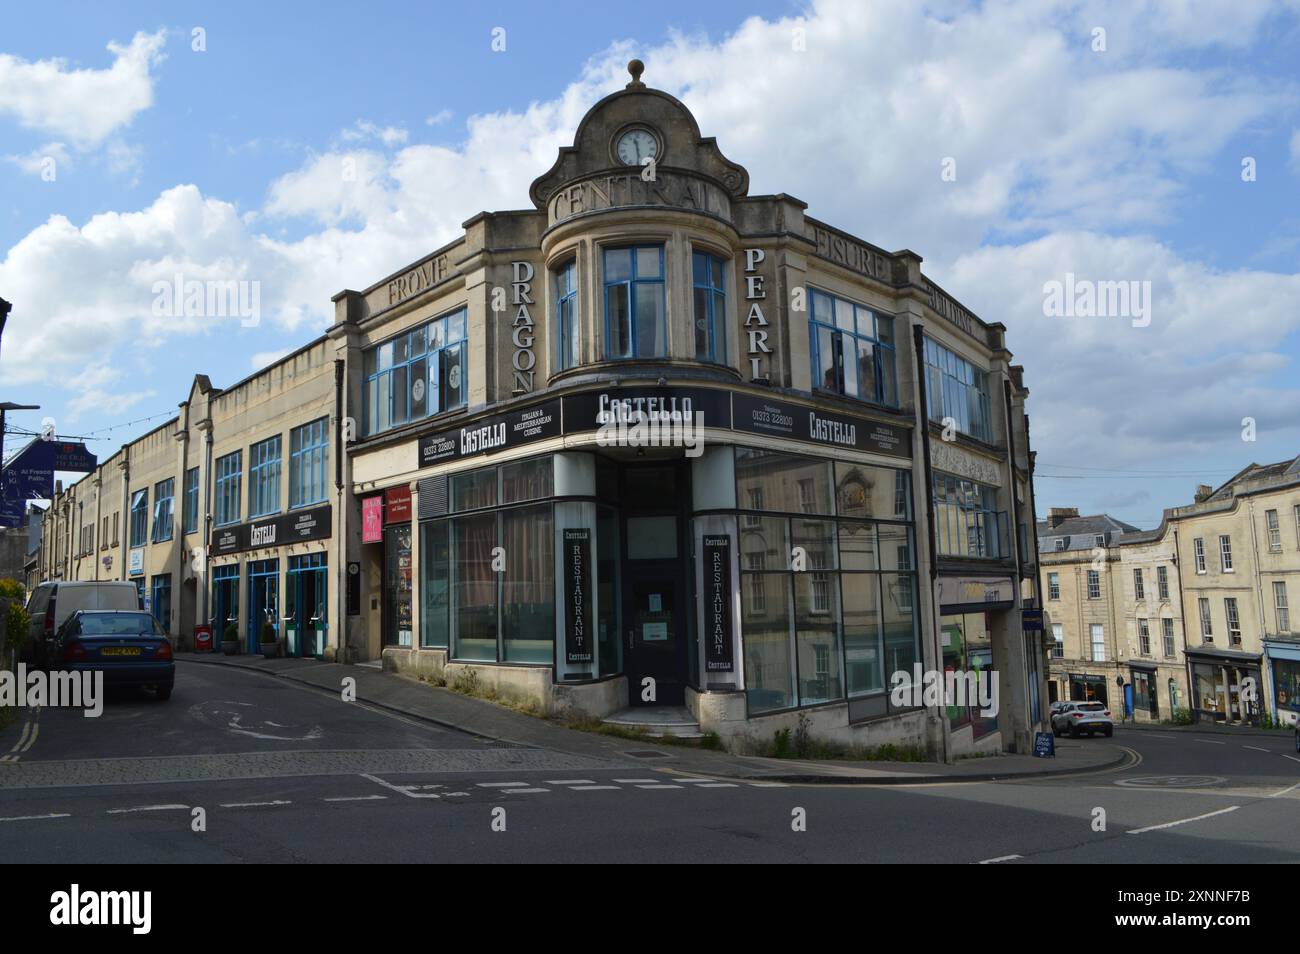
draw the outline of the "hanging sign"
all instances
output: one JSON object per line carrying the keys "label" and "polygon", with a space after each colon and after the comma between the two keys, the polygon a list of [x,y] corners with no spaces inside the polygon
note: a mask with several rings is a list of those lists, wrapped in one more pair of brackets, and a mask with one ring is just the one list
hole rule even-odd
{"label": "hanging sign", "polygon": [[563,532],[564,593],[565,597],[565,659],[568,664],[591,663],[594,659],[590,639],[590,528],[566,528]]}
{"label": "hanging sign", "polygon": [[708,535],[703,538],[703,562],[705,605],[705,667],[707,672],[734,672],[732,628],[731,537],[727,535]]}

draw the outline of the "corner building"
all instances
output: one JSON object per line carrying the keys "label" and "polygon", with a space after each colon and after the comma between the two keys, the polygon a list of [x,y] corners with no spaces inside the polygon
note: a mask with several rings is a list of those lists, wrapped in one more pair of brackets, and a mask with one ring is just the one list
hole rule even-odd
{"label": "corner building", "polygon": [[[341,291],[328,337],[346,367],[347,497],[335,529],[341,551],[337,616],[346,659],[383,658],[386,667],[473,682],[551,712],[574,711],[602,717],[629,707],[683,707],[701,730],[765,741],[806,714],[813,733],[853,744],[916,744],[940,755],[1028,745],[1045,697],[1043,642],[1021,631],[1019,609],[1035,597],[1032,467],[1021,369],[1011,365],[1002,325],[983,323],[922,274],[919,255],[881,250],[806,214],[806,204],[788,195],[749,195],[748,173],[701,132],[683,103],[642,83],[634,60],[630,84],[594,105],[551,167],[530,188],[533,209],[478,213],[454,242],[362,291]],[[892,673],[992,668],[1000,679],[1000,713],[985,719],[972,707],[895,706],[889,695]]]}

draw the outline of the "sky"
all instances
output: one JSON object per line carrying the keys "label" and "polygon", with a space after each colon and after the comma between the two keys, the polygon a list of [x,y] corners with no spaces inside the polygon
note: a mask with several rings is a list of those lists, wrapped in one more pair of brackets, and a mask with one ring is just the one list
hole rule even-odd
{"label": "sky", "polygon": [[[681,3],[609,5],[551,4],[58,2],[25,4],[0,5],[0,294],[15,305],[0,346],[0,398],[42,408],[8,415],[10,429],[82,437],[101,459],[174,414],[197,372],[226,387],[317,336],[332,322],[331,294],[368,285],[452,239],[477,211],[531,207],[526,193],[598,98],[625,85],[628,58],[645,61],[644,81],[682,99],[726,156],[749,169],[752,194],[789,193],[809,203],[809,213],[885,249],[920,253],[926,273],[987,322],[1001,322],[1028,389],[1038,512],[1067,505],[1150,529],[1166,507],[1189,504],[1198,483],[1218,484],[1248,464],[1294,458],[1300,447],[1300,0],[933,2]],[[261,319],[174,317],[159,308],[154,284],[177,276],[258,281]],[[1051,312],[1047,288],[1077,282],[1128,282],[1148,308],[1096,317]],[[4,438],[7,456],[31,439],[15,432]]]}

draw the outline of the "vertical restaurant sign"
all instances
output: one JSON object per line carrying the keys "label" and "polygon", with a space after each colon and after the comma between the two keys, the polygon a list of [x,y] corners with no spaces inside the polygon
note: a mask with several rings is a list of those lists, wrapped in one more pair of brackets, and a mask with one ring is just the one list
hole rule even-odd
{"label": "vertical restaurant sign", "polygon": [[564,562],[565,630],[565,659],[568,664],[591,663],[593,659],[589,614],[590,566],[590,528],[567,528],[563,530]]}
{"label": "vertical restaurant sign", "polygon": [[705,605],[705,652],[707,672],[734,672],[732,632],[731,540],[730,535],[706,535],[703,539],[703,562]]}
{"label": "vertical restaurant sign", "polygon": [[383,496],[373,496],[362,499],[362,527],[363,531],[362,542],[367,543],[380,542],[382,538],[383,512]]}

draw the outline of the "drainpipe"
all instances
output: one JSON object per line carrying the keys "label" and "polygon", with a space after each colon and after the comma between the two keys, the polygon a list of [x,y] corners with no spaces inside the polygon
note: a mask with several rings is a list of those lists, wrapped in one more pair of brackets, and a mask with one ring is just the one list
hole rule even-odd
{"label": "drainpipe", "polygon": [[212,522],[211,505],[212,459],[213,449],[211,425],[211,412],[209,403],[208,427],[204,428],[204,467],[202,536],[201,545],[204,556],[203,565],[201,604],[201,618],[213,627],[214,648],[218,637],[214,620],[209,615],[209,605],[211,573],[209,546]]}
{"label": "drainpipe", "polygon": [[[1173,529],[1174,539],[1174,561],[1178,579],[1180,611],[1183,632],[1182,639],[1184,650],[1184,663],[1187,680],[1187,707],[1190,713],[1194,712],[1191,702],[1194,697],[1194,687],[1191,661],[1187,653],[1188,648],[1187,621],[1188,616],[1182,580],[1181,559],[1181,553],[1178,530],[1176,525]],[[1199,621],[1199,609],[1197,616]]]}
{"label": "drainpipe", "polygon": [[[1021,580],[1022,568],[1018,527],[1019,507],[1016,496],[1015,445],[1012,412],[1011,383],[1005,373],[1003,377],[1004,407],[1007,447],[1008,485],[1011,505],[1010,514],[1015,525],[1009,528],[1012,540],[1016,573],[1015,572],[1014,605],[1023,609]],[[1033,731],[1037,723],[1037,713],[1029,713],[1027,707],[1030,699],[1026,698],[1027,731]],[[1020,649],[1023,653],[1027,651],[1023,627],[1018,625]],[[1029,667],[1027,655],[1024,661],[1026,671]],[[1017,749],[1021,748],[1017,739]]]}
{"label": "drainpipe", "polygon": [[[936,591],[938,572],[937,563],[938,559],[936,525],[934,513],[933,480],[929,435],[928,398],[924,371],[923,348],[924,331],[922,324],[913,324],[914,366],[914,376],[921,442],[927,535],[929,554],[929,582],[928,591],[931,604],[937,665],[942,669],[942,660],[938,638],[940,614]],[[940,716],[943,761],[946,765],[951,761],[949,727],[946,716]]]}
{"label": "drainpipe", "polygon": [[335,512],[332,522],[332,529],[335,536],[336,557],[333,575],[336,581],[333,591],[335,606],[336,662],[349,663],[345,650],[347,621],[346,614],[346,535],[343,531],[344,485],[344,470],[343,465],[344,443],[343,413],[344,407],[345,361],[337,357],[334,362],[335,405],[334,410]]}

